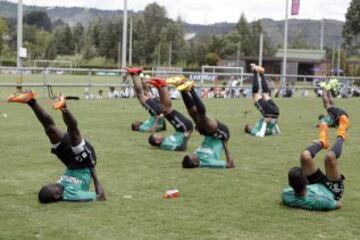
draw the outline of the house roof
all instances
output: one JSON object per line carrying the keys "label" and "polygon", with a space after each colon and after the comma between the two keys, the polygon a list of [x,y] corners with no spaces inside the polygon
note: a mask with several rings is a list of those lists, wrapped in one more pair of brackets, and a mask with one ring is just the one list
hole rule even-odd
{"label": "house roof", "polygon": [[[302,60],[309,61],[320,61],[326,59],[326,52],[325,50],[305,49],[287,49],[287,58],[292,59]],[[276,52],[275,57],[277,57],[281,58],[284,56],[284,52],[283,49],[278,49],[277,54]]]}

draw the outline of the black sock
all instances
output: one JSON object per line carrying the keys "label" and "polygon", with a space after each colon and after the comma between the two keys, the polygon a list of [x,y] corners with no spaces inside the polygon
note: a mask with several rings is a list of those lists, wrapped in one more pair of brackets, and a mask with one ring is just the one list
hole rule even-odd
{"label": "black sock", "polygon": [[192,108],[195,104],[192,98],[189,94],[190,93],[186,92],[181,91],[182,98],[185,105],[187,109],[188,109]]}
{"label": "black sock", "polygon": [[337,159],[339,158],[342,152],[342,146],[344,142],[343,138],[339,137],[337,137],[336,142],[332,147],[331,150],[332,151],[334,152]]}
{"label": "black sock", "polygon": [[252,89],[252,93],[254,94],[259,92],[259,86],[258,77],[258,73],[254,71],[253,78]]}
{"label": "black sock", "polygon": [[196,106],[198,114],[201,115],[205,115],[206,113],[206,109],[202,101],[198,95],[193,88],[190,92],[191,95]]}
{"label": "black sock", "polygon": [[269,89],[268,84],[265,78],[264,74],[260,74],[261,78],[261,82],[262,90],[263,93],[269,93]]}
{"label": "black sock", "polygon": [[320,143],[314,143],[314,144],[309,146],[306,150],[308,150],[311,154],[312,158],[314,158],[317,153],[322,149],[322,144]]}
{"label": "black sock", "polygon": [[26,103],[31,107],[34,106],[36,103],[37,102],[36,99],[33,98],[31,99]]}

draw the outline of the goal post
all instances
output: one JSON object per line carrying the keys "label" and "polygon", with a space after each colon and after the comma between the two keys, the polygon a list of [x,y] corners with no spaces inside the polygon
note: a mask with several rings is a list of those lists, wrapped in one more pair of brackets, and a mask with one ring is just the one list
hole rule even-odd
{"label": "goal post", "polygon": [[234,78],[238,81],[240,82],[240,86],[244,85],[243,84],[244,76],[244,68],[242,67],[232,67],[214,66],[210,66],[204,65],[206,66],[202,66],[201,83],[203,86],[206,81],[211,81],[214,83],[224,82],[228,82]]}

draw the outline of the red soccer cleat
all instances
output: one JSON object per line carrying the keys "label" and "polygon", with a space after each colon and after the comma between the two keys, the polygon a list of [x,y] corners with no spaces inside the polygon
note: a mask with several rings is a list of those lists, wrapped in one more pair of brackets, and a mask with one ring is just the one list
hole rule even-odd
{"label": "red soccer cleat", "polygon": [[167,86],[166,81],[166,80],[159,78],[151,78],[150,80],[146,81],[148,83],[152,85],[157,88],[161,88]]}
{"label": "red soccer cleat", "polygon": [[143,69],[138,67],[133,67],[131,68],[126,68],[127,72],[131,75],[140,75],[138,74],[142,73]]}

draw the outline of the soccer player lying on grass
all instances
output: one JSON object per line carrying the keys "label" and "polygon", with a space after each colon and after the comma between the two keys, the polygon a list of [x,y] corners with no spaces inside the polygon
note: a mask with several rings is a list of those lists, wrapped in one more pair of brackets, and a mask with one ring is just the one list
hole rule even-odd
{"label": "soccer player lying on grass", "polygon": [[[192,122],[179,112],[173,109],[171,100],[167,86],[165,80],[161,79],[155,79],[155,78],[148,81],[151,84],[157,88],[159,92],[161,105],[161,110],[165,117],[174,128],[176,132],[172,135],[165,137],[160,134],[151,134],[149,137],[149,144],[164,150],[182,151],[186,150],[188,140],[190,137],[193,130],[193,126]],[[131,70],[135,72],[137,69],[138,73],[142,72],[140,68],[132,68]]]}
{"label": "soccer player lying on grass", "polygon": [[338,158],[340,157],[342,150],[342,146],[346,136],[346,131],[349,125],[349,118],[343,114],[339,120],[339,126],[337,133],[336,143],[332,147],[326,154],[325,159],[325,174],[318,168],[316,166],[314,158],[317,153],[322,149],[329,149],[329,144],[328,127],[326,123],[320,123],[320,135],[319,140],[310,145],[301,155],[300,159],[301,167],[297,167],[291,168],[288,174],[289,187],[283,190],[282,199],[283,203],[290,207],[302,208],[310,210],[332,210],[342,208],[342,203],[338,201],[342,198],[344,190],[344,177],[341,173],[338,163]]}
{"label": "soccer player lying on grass", "polygon": [[142,106],[147,110],[150,115],[150,118],[143,122],[139,121],[132,123],[132,131],[148,132],[152,132],[150,133],[166,130],[166,125],[164,117],[161,114],[161,109],[159,100],[152,94],[149,87],[143,81],[138,74],[131,73],[131,68],[129,68],[128,71],[132,78],[137,98]]}
{"label": "soccer player lying on grass", "polygon": [[[270,96],[269,92],[270,92],[267,82],[264,75],[265,69],[254,64],[251,64],[252,69],[253,73],[253,81],[252,90],[253,98],[255,105],[259,110],[263,116],[258,123],[254,126],[250,124],[247,124],[244,129],[245,133],[250,134],[257,137],[261,137],[280,134],[280,130],[277,124],[279,115],[279,110],[277,106],[273,101]],[[262,94],[259,93],[259,88],[258,73],[261,78]]]}
{"label": "soccer player lying on grass", "polygon": [[335,107],[332,91],[336,91],[337,85],[338,87],[337,80],[336,82],[332,81],[328,81],[330,82],[326,84],[325,82],[320,83],[321,88],[322,86],[323,92],[323,96],[322,96],[324,108],[326,109],[328,115],[323,115],[322,113],[319,117],[319,121],[320,123],[316,125],[318,127],[321,122],[327,123],[328,127],[332,127],[336,128],[339,124],[339,120],[342,115],[349,117],[347,113],[342,109]]}
{"label": "soccer player lying on grass", "polygon": [[[77,121],[66,106],[64,96],[60,96],[54,103],[54,108],[61,111],[64,122],[68,128],[66,134],[57,128],[53,119],[38,103],[34,96],[34,92],[28,91],[9,97],[7,101],[12,102],[25,103],[31,108],[42,125],[52,145],[51,152],[57,156],[63,163],[66,167],[64,174],[60,178],[58,182],[54,184],[49,184],[42,187],[39,192],[38,196],[40,203],[48,203],[60,201],[83,201],[106,200],[104,190],[98,178],[95,170],[96,158],[95,151],[91,144],[84,139],[79,131]],[[89,186],[92,179],[94,180],[95,192],[89,192]]]}
{"label": "soccer player lying on grass", "polygon": [[[184,82],[185,78],[174,78],[167,80],[167,84],[171,84],[177,86],[177,90],[181,92],[182,97],[189,114],[195,123],[197,131],[202,135],[206,137],[205,138],[201,145],[193,154],[184,156],[182,164],[183,168],[195,168],[199,167],[220,168],[231,168],[235,167],[234,162],[228,147],[228,143],[230,136],[230,132],[226,125],[207,116],[205,106],[195,91],[193,81]],[[221,154],[224,148],[226,156],[226,161],[221,160]]]}

